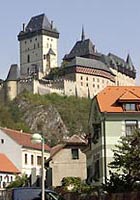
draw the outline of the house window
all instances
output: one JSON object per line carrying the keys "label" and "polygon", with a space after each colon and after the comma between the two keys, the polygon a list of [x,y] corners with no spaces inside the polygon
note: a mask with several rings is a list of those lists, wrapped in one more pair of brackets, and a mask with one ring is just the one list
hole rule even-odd
{"label": "house window", "polygon": [[127,111],[136,111],[136,104],[134,103],[125,103],[124,106],[124,110]]}
{"label": "house window", "polygon": [[28,161],[27,154],[24,155],[24,161],[26,165]]}
{"label": "house window", "polygon": [[138,121],[134,120],[130,121],[126,120],[125,123],[125,130],[126,136],[128,136],[132,134],[138,127]]}
{"label": "house window", "polygon": [[35,156],[31,155],[31,163],[33,166],[34,162],[34,157]]}
{"label": "house window", "polygon": [[41,157],[42,156],[37,156],[37,165],[41,165],[42,160]]}
{"label": "house window", "polygon": [[94,179],[95,181],[99,181],[100,175],[100,167],[99,160],[96,160],[95,163],[94,167],[95,166]]}
{"label": "house window", "polygon": [[2,180],[2,176],[0,176],[0,183]]}
{"label": "house window", "polygon": [[93,124],[93,136],[92,140],[95,145],[97,143],[99,138],[101,134],[101,124]]}
{"label": "house window", "polygon": [[71,149],[72,159],[79,159],[79,150],[77,149]]}

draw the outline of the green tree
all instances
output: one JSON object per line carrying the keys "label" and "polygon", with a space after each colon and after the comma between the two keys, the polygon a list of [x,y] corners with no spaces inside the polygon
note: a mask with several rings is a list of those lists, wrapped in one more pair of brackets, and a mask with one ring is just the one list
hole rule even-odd
{"label": "green tree", "polygon": [[117,192],[132,191],[136,189],[137,185],[137,184],[140,180],[140,131],[138,130],[137,130],[132,134],[128,136],[121,137],[118,143],[115,147],[117,147],[113,150],[114,154],[114,158],[113,160],[109,165],[109,166],[112,170],[110,173],[110,178],[105,186],[106,190],[113,192]]}
{"label": "green tree", "polygon": [[10,183],[7,187],[8,188],[21,187],[29,185],[28,184],[28,179],[27,175],[23,174],[24,175],[20,176],[17,175],[14,181]]}

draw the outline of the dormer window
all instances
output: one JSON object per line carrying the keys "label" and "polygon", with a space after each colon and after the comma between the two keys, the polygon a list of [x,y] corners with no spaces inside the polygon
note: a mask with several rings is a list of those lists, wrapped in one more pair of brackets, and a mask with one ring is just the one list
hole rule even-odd
{"label": "dormer window", "polygon": [[134,103],[125,103],[124,106],[124,110],[127,111],[136,111],[137,109],[136,108],[136,104]]}

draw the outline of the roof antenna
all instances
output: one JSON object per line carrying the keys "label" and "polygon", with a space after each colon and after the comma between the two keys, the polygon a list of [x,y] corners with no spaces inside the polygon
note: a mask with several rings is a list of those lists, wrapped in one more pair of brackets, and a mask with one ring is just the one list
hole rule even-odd
{"label": "roof antenna", "polygon": [[82,24],[82,31],[81,40],[84,41],[85,39],[84,28]]}

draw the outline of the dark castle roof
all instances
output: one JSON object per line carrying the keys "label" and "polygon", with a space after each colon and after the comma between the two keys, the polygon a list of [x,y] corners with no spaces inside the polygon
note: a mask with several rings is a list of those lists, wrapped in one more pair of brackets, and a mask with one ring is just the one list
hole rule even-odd
{"label": "dark castle roof", "polygon": [[[96,69],[97,66],[103,67],[104,70],[108,69],[108,70],[112,68],[117,70],[117,71],[122,73],[134,79],[136,78],[136,70],[133,64],[129,54],[128,55],[126,61],[123,59],[111,53],[110,53],[107,55],[102,54],[97,52],[95,49],[95,44],[94,46],[90,39],[85,39],[85,36],[83,26],[82,29],[81,40],[76,42],[76,43],[70,52],[70,53],[65,55],[63,59],[67,63],[66,66],[74,65],[79,64],[75,62],[80,62],[80,64],[81,66],[86,65],[90,67],[93,66],[93,62]],[[87,58],[85,60],[81,58]],[[80,58],[76,58],[76,57],[80,57]],[[90,60],[88,61],[87,59],[88,59]],[[101,63],[102,61],[102,65]]]}
{"label": "dark castle roof", "polygon": [[75,66],[79,66],[91,68],[97,69],[105,71],[112,73],[110,69],[102,62],[98,60],[86,58],[79,57],[75,57],[67,66],[66,64],[66,68],[69,67]]}
{"label": "dark castle roof", "polygon": [[78,57],[90,57],[92,55],[97,56],[97,57],[101,55],[95,51],[95,44],[94,46],[90,39],[85,39],[87,40],[81,40],[76,42],[76,43],[70,52],[70,53],[65,55],[63,59],[64,60],[68,60],[72,59],[77,56]]}
{"label": "dark castle roof", "polygon": [[14,65],[11,65],[9,72],[6,79],[8,81],[14,81],[18,79],[19,77],[19,72],[18,65],[16,64],[12,64]]}
{"label": "dark castle roof", "polygon": [[48,19],[45,15],[46,14],[42,14],[32,17],[27,25],[23,30],[23,31],[20,32],[18,36],[19,41],[23,39],[29,38],[36,34],[43,34],[57,38],[59,38],[59,34],[56,28],[53,27],[53,22],[50,23]]}

